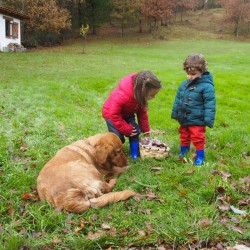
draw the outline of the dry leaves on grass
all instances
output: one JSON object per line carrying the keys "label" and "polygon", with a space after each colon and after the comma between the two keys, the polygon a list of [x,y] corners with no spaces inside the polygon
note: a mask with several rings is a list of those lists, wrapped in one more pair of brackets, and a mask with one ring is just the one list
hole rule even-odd
{"label": "dry leaves on grass", "polygon": [[[238,233],[243,234],[245,230],[249,228],[249,223],[243,223],[249,220],[249,216],[246,210],[245,210],[240,207],[245,207],[250,205],[250,199],[242,199],[237,202],[234,201],[234,198],[231,193],[228,196],[227,192],[227,188],[220,185],[217,189],[218,196],[217,199],[217,209],[221,212],[220,217],[220,223],[230,230],[232,230]],[[230,184],[229,178],[231,178],[231,174],[227,172],[223,171],[214,170],[211,174],[222,176],[222,179],[228,183],[234,188],[236,189],[244,195],[244,193],[249,193],[250,180],[249,176],[241,178],[237,181],[233,181],[232,180]],[[233,202],[236,203],[239,208],[232,204]],[[233,212],[234,216],[231,216]]]}
{"label": "dry leaves on grass", "polygon": [[162,203],[165,203],[163,202],[165,201],[160,198],[154,193],[153,193],[151,189],[147,189],[146,192],[147,193],[143,195],[138,193],[134,196],[134,199],[137,201],[139,201],[143,199],[152,200],[154,199]]}
{"label": "dry leaves on grass", "polygon": [[22,152],[26,151],[28,147],[26,145],[22,139],[21,141],[21,145],[20,149]]}

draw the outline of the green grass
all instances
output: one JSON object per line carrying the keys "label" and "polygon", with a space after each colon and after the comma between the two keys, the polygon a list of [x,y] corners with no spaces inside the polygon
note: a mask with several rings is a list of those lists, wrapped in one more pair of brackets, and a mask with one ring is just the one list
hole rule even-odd
{"label": "green grass", "polygon": [[[27,53],[0,53],[0,96],[0,217],[0,249],[109,249],[131,248],[156,249],[159,245],[172,248],[198,246],[198,241],[203,246],[211,246],[214,242],[227,245],[245,241],[250,238],[249,219],[249,182],[244,182],[242,178],[250,176],[249,161],[250,154],[249,141],[249,116],[250,104],[249,83],[250,43],[216,40],[186,40],[112,43],[107,41],[88,42],[83,55],[81,43]],[[50,205],[36,201],[22,199],[23,193],[35,193],[37,175],[46,162],[62,147],[76,140],[98,133],[108,131],[100,112],[103,103],[120,78],[132,72],[151,69],[162,81],[163,89],[149,104],[149,118],[152,129],[165,131],[167,135],[158,137],[167,142],[171,148],[171,156],[164,160],[142,159],[130,162],[131,167],[126,173],[119,177],[115,190],[121,190],[130,188],[145,196],[150,189],[156,196],[153,200],[146,196],[140,200],[132,199],[111,205],[101,209],[92,209],[80,215],[64,212],[58,213]],[[170,118],[172,106],[179,83],[186,77],[182,69],[182,62],[189,53],[204,53],[209,64],[209,70],[214,74],[217,102],[217,110],[215,127],[207,130],[206,161],[205,167],[198,168],[176,161],[179,149],[178,124]],[[248,215],[237,215],[232,210],[226,211],[219,210],[220,199],[242,210],[247,211]],[[100,229],[102,236],[93,240],[87,240],[89,233],[97,233]],[[214,174],[215,170],[232,174],[230,178],[224,180],[222,175]],[[238,206],[240,200],[248,201],[248,206]],[[75,232],[81,221],[85,224],[82,230]],[[109,223],[110,229],[104,230],[102,227],[102,223]],[[243,231],[239,232],[227,225],[239,227]],[[128,154],[128,142],[126,141],[125,150]],[[207,218],[210,222],[206,224],[201,221]],[[161,167],[157,172],[151,167]],[[25,151],[20,150],[22,146],[28,147]],[[219,191],[220,187],[225,191],[222,195]],[[232,217],[238,220],[238,224],[232,221]],[[193,173],[187,172],[193,168]]]}

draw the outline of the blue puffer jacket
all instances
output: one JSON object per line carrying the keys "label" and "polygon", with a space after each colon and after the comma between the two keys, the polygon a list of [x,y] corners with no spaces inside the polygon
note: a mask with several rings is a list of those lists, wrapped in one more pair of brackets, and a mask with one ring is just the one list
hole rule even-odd
{"label": "blue puffer jacket", "polygon": [[175,119],[183,126],[187,126],[192,125],[213,127],[214,123],[216,102],[215,95],[213,79],[212,74],[206,71],[200,78],[196,78],[195,80],[191,82],[188,80],[183,81],[178,89],[174,104],[173,106],[171,118]]}

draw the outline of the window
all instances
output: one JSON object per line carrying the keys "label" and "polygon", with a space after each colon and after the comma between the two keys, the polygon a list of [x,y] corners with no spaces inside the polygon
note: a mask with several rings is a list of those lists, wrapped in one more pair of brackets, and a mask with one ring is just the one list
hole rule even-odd
{"label": "window", "polygon": [[6,37],[10,37],[11,35],[11,21],[10,20],[6,20],[5,23],[5,25]]}
{"label": "window", "polygon": [[18,24],[17,22],[13,22],[13,19],[9,17],[4,16],[3,18],[5,19],[5,33],[6,37],[11,38],[18,38]]}

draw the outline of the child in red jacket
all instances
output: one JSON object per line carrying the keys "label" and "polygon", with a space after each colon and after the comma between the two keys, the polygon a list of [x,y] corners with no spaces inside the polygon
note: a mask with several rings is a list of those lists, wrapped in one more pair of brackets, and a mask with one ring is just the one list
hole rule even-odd
{"label": "child in red jacket", "polygon": [[117,134],[123,143],[125,142],[124,136],[128,137],[130,143],[131,157],[134,159],[139,157],[139,135],[142,131],[145,135],[149,135],[150,128],[148,120],[148,115],[147,110],[148,100],[153,99],[162,87],[161,82],[154,74],[149,71],[144,71],[137,73],[133,73],[127,76],[120,80],[117,88],[113,90],[108,98],[105,102],[102,109],[102,113],[103,117],[106,121],[109,131]]}

